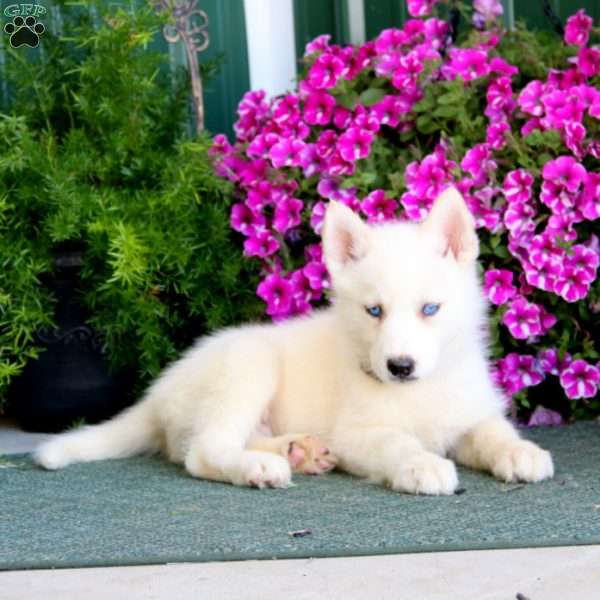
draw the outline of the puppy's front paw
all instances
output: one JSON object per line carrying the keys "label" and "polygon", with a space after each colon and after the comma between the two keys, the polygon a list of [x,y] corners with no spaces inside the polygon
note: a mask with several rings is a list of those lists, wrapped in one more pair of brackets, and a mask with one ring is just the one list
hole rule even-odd
{"label": "puppy's front paw", "polygon": [[391,482],[391,486],[394,490],[416,494],[439,495],[449,495],[453,494],[458,484],[458,479],[455,466],[453,462],[431,453],[422,453],[408,459],[401,464]]}
{"label": "puppy's front paw", "polygon": [[288,487],[291,483],[291,470],[287,461],[280,456],[263,452],[250,452],[244,452],[241,467],[241,480],[234,480],[234,483],[253,487],[264,488],[268,487],[275,488],[281,488]]}
{"label": "puppy's front paw", "polygon": [[287,455],[288,461],[294,472],[312,475],[318,475],[332,470],[337,465],[337,459],[330,451],[323,442],[316,438],[311,436],[303,436],[289,442],[287,449]]}
{"label": "puppy's front paw", "polygon": [[59,438],[42,443],[33,453],[33,459],[35,463],[47,470],[55,470],[63,468],[69,464],[70,460],[64,443]]}
{"label": "puppy's front paw", "polygon": [[509,482],[519,481],[528,482],[538,482],[553,477],[554,469],[552,458],[549,452],[543,450],[533,443],[525,440],[518,440],[501,448],[495,457],[491,469],[494,476],[499,479]]}

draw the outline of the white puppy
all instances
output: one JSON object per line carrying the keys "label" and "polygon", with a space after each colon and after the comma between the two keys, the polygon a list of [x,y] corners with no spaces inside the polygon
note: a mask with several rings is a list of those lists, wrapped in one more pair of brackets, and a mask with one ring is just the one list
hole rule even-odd
{"label": "white puppy", "polygon": [[484,470],[505,481],[539,481],[554,475],[551,455],[520,436],[503,415],[505,402],[490,380],[485,347],[486,308],[477,274],[478,241],[471,216],[460,194],[451,187],[438,198],[428,218],[422,224],[398,223],[368,227],[346,206],[332,202],[327,212],[323,236],[325,260],[333,281],[334,298],[332,307],[282,324],[255,325],[229,329],[201,340],[157,379],[141,402],[107,422],[61,435],[38,448],[34,458],[44,467],[52,470],[76,462],[128,456],[162,449],[173,462],[183,463],[191,476],[243,485],[283,487],[290,483],[292,470],[317,474],[338,465],[343,470],[410,493],[453,494],[458,482],[454,463],[446,456],[472,468]]}

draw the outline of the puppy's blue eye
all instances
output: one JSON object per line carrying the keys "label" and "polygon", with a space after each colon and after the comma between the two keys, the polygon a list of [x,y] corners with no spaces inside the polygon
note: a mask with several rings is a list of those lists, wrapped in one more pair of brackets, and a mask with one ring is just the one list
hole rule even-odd
{"label": "puppy's blue eye", "polygon": [[366,307],[366,310],[369,315],[375,318],[377,318],[381,317],[382,313],[382,307],[379,305],[372,305],[374,306],[370,306]]}
{"label": "puppy's blue eye", "polygon": [[436,314],[439,310],[440,306],[440,304],[432,303],[428,303],[423,305],[422,310],[422,314],[425,316],[432,316]]}

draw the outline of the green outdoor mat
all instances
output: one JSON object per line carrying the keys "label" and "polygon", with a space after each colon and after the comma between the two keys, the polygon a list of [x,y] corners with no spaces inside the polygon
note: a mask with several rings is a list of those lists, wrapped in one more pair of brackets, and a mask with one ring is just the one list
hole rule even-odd
{"label": "green outdoor mat", "polygon": [[[486,475],[460,469],[461,494],[449,497],[417,497],[399,494],[355,478],[336,473],[317,477],[295,477],[296,487],[280,490],[241,489],[229,485],[195,480],[185,475],[182,469],[155,456],[78,465],[54,473],[37,469],[26,456],[12,456],[0,458],[0,569],[152,564],[169,562],[342,556],[375,554],[600,543],[600,423],[583,423],[572,426],[529,431],[526,435],[554,452],[556,479],[536,485],[503,484]],[[296,538],[289,533],[307,529],[312,533]]]}

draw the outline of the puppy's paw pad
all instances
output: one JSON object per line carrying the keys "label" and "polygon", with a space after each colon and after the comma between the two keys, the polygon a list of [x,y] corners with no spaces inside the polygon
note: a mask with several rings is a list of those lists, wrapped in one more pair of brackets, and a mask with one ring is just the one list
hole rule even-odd
{"label": "puppy's paw pad", "polygon": [[261,453],[259,454],[252,454],[243,461],[242,470],[242,477],[241,484],[262,489],[267,487],[276,488],[281,488],[288,487],[291,483],[291,470],[289,464],[280,456]]}
{"label": "puppy's paw pad", "polygon": [[517,481],[530,482],[538,482],[553,477],[554,473],[553,461],[550,453],[540,448],[532,442],[520,440],[505,447],[498,453],[492,466],[492,473],[499,479],[509,482]]}
{"label": "puppy's paw pad", "polygon": [[304,436],[290,442],[288,446],[287,453],[288,462],[294,472],[312,475],[318,475],[332,470],[337,465],[337,458],[330,451],[323,442],[318,439],[311,436]]}
{"label": "puppy's paw pad", "polygon": [[401,465],[391,483],[393,490],[416,494],[437,495],[451,495],[457,489],[458,479],[455,466],[453,462],[433,454],[424,454],[415,456]]}

